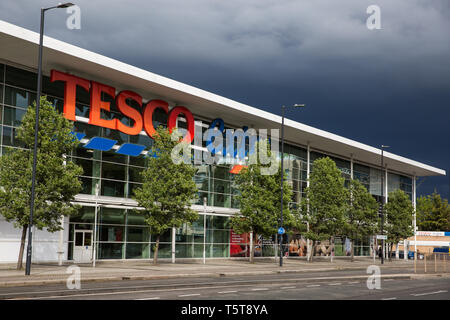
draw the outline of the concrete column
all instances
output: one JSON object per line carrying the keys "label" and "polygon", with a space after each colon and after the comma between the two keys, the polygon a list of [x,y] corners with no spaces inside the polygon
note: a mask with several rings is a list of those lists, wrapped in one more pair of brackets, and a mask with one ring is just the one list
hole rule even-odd
{"label": "concrete column", "polygon": [[64,249],[64,217],[65,216],[61,215],[61,228],[62,228],[59,232],[59,237],[58,254],[58,265],[61,266],[63,261]]}

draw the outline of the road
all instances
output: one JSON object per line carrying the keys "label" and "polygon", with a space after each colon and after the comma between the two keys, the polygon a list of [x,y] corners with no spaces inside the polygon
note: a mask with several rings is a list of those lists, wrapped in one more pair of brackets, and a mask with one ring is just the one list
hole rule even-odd
{"label": "road", "polygon": [[369,290],[367,286],[368,274],[363,270],[354,270],[319,272],[310,272],[306,274],[292,273],[283,273],[272,275],[183,278],[133,281],[129,280],[109,282],[90,282],[81,284],[81,289],[70,290],[64,285],[28,286],[29,287],[0,288],[0,299],[61,300],[312,300],[334,300],[338,299],[347,300],[363,299],[368,300],[399,300],[450,299],[450,277],[418,279],[411,279],[401,276],[403,270],[393,268],[384,270],[380,284],[380,289]]}

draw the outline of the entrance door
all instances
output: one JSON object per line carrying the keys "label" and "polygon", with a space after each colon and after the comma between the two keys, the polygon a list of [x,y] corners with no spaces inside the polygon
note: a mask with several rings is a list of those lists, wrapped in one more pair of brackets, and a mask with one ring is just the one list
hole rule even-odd
{"label": "entrance door", "polygon": [[74,262],[82,263],[85,262],[92,262],[92,230],[75,230],[75,239],[73,255]]}

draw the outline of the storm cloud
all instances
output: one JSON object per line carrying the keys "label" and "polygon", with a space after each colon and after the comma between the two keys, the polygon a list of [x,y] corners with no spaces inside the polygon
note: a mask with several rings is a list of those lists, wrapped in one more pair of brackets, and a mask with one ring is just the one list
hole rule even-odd
{"label": "storm cloud", "polygon": [[[304,103],[308,106],[299,112],[289,112],[289,118],[374,146],[389,144],[391,152],[444,169],[450,169],[450,2],[446,0],[428,1],[416,0],[372,1],[358,0],[276,1],[270,0],[241,0],[217,1],[213,0],[155,1],[80,1],[75,2],[81,9],[81,30],[68,30],[65,23],[68,16],[65,12],[50,11],[46,15],[46,35],[244,103],[279,114],[281,104]],[[5,0],[0,3],[0,19],[35,31],[39,31],[39,10],[41,6],[55,5],[56,1],[37,1]],[[435,189],[446,196],[450,191],[448,177],[429,177],[418,188],[419,194],[427,194]],[[367,7],[374,4],[381,8],[381,30],[370,30],[366,27]]]}

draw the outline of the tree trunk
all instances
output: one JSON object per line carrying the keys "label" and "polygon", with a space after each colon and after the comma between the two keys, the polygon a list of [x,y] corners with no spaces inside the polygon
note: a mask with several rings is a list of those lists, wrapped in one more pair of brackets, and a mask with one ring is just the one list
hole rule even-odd
{"label": "tree trunk", "polygon": [[335,236],[331,237],[330,246],[330,262],[333,262],[334,246],[334,237]]}
{"label": "tree trunk", "polygon": [[313,260],[314,253],[315,249],[316,241],[314,240],[309,242],[312,244],[311,249],[309,252],[310,262],[314,261]]}
{"label": "tree trunk", "polygon": [[156,240],[154,256],[153,261],[153,265],[156,265],[157,263],[158,253],[159,247],[160,235],[158,235]]}
{"label": "tree trunk", "polygon": [[21,241],[19,253],[17,265],[17,270],[21,270],[23,266],[23,255],[25,246],[26,234],[28,227],[28,225],[24,225],[22,229],[22,232]]}
{"label": "tree trunk", "polygon": [[254,263],[254,253],[256,233],[252,233],[252,239],[250,247],[250,263]]}

